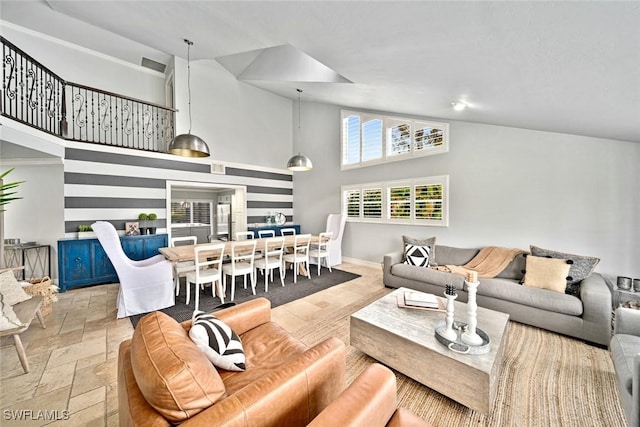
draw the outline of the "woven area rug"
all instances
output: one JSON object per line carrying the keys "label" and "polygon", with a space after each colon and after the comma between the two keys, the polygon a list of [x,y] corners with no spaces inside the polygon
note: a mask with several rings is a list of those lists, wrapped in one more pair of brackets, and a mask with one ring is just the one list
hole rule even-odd
{"label": "woven area rug", "polygon": [[[489,415],[484,415],[467,408],[397,372],[398,406],[409,409],[436,427],[459,426],[554,426],[598,426],[621,427],[626,426],[616,387],[613,367],[608,350],[586,344],[581,341],[511,321],[503,371],[498,384],[496,402]],[[308,345],[312,345],[332,336],[339,337],[347,346],[347,383],[351,383],[365,368],[376,361],[349,344],[349,315],[390,290],[382,289],[379,295],[374,295],[369,299],[338,310],[321,321],[298,329],[292,333]],[[415,363],[430,363],[427,359]]]}
{"label": "woven area rug", "polygon": [[[256,284],[256,295],[252,295],[249,278],[247,281],[247,289],[243,289],[243,277],[236,278],[234,303],[239,303],[259,297],[265,297],[271,301],[272,308],[304,297],[359,277],[359,275],[333,268],[331,272],[323,267],[320,272],[320,276],[317,275],[317,266],[311,265],[311,280],[304,276],[298,276],[297,283],[293,284],[293,274],[289,271],[285,276],[285,287],[281,286],[277,270],[274,275],[274,281],[269,283],[268,293],[264,291],[264,276],[259,275]],[[191,294],[190,303],[186,305],[186,289],[183,281],[180,291],[180,295],[176,297],[176,305],[160,310],[180,322],[191,319],[195,308],[194,291],[195,286],[191,285]],[[200,290],[199,301],[199,310],[207,312],[213,312],[221,303],[218,297],[212,297],[210,285],[203,290]],[[146,313],[128,317],[135,328],[137,323]],[[229,277],[227,287],[227,297],[224,302],[229,303],[230,297]]]}

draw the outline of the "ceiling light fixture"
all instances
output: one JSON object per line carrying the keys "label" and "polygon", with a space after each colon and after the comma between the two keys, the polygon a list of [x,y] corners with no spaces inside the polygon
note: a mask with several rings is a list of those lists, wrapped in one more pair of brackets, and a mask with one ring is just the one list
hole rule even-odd
{"label": "ceiling light fixture", "polygon": [[190,75],[190,48],[193,42],[185,38],[184,41],[187,45],[187,57],[188,79],[188,94],[189,116],[189,130],[187,134],[181,134],[174,137],[169,146],[168,151],[169,153],[185,157],[209,157],[210,155],[209,147],[207,145],[202,139],[195,135],[191,134],[191,127],[192,123],[191,112],[191,98]]}
{"label": "ceiling light fixture", "polygon": [[455,111],[461,111],[465,110],[468,106],[467,104],[459,101],[458,101],[450,103]]}
{"label": "ceiling light fixture", "polygon": [[[290,158],[287,164],[287,169],[294,171],[310,171],[313,167],[311,160],[307,157],[299,153]],[[298,138],[300,134],[300,124],[301,120],[300,111],[300,95],[303,91],[300,89],[296,89],[298,93]]]}

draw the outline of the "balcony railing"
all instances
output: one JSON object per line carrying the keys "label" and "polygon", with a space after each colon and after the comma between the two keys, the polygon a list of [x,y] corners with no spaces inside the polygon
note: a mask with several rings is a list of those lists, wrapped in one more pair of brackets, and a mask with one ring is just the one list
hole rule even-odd
{"label": "balcony railing", "polygon": [[67,82],[0,35],[2,43],[3,76],[0,100],[1,114],[15,120],[48,133],[70,140],[157,152],[165,152],[174,134],[174,109],[169,108],[83,85]]}

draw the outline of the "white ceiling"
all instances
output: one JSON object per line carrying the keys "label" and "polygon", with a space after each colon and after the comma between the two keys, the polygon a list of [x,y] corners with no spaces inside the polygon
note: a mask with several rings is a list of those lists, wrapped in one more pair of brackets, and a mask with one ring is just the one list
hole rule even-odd
{"label": "white ceiling", "polygon": [[[208,59],[286,44],[294,46],[336,71],[354,84],[250,81],[254,85],[295,100],[297,87],[304,89],[303,100],[395,113],[492,124],[640,142],[640,2],[530,2],[526,1],[474,2],[396,1],[382,2],[348,1],[293,2],[269,1],[58,1],[15,2],[1,1],[1,19],[138,64],[142,55],[165,64],[171,55],[186,57],[185,37],[195,42],[191,50],[191,60]],[[464,100],[471,107],[461,113],[452,110],[451,101]]]}

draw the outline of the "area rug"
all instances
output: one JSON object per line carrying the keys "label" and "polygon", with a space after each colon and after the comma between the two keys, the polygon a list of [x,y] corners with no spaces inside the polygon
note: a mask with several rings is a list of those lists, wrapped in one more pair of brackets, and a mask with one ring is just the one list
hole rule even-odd
{"label": "area rug", "polygon": [[[271,301],[272,308],[304,297],[359,277],[360,275],[333,268],[331,272],[323,266],[318,277],[316,265],[311,267],[311,280],[304,276],[299,275],[296,283],[293,283],[293,274],[288,271],[285,277],[285,287],[281,286],[277,270],[274,274],[274,281],[269,283],[268,292],[265,292],[264,277],[259,274],[256,284],[256,295],[252,295],[249,278],[246,290],[243,286],[243,277],[236,278],[234,303],[239,303],[259,297],[265,297]],[[195,307],[194,288],[192,284],[190,303],[186,305],[186,289],[183,282],[180,291],[180,295],[176,297],[176,305],[160,310],[180,322],[191,319]],[[199,299],[199,311],[211,312],[220,306],[221,302],[218,297],[212,297],[210,285],[200,292]],[[135,328],[137,323],[146,313],[128,317]],[[229,280],[227,286],[227,296],[225,303],[229,302],[230,296]]]}
{"label": "area rug", "polygon": [[[598,426],[621,427],[626,426],[616,387],[614,370],[608,350],[589,345],[581,341],[526,325],[511,322],[503,369],[497,389],[496,403],[487,416],[465,407],[446,397],[395,371],[398,391],[398,406],[409,409],[435,427],[462,426],[563,426]],[[332,336],[340,338],[347,346],[347,383],[351,383],[363,370],[375,360],[349,345],[349,315],[384,294],[387,290],[382,290],[381,294],[337,310],[322,321],[307,325],[291,333],[308,345],[312,345]],[[429,360],[417,360],[416,363],[429,363]]]}

